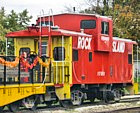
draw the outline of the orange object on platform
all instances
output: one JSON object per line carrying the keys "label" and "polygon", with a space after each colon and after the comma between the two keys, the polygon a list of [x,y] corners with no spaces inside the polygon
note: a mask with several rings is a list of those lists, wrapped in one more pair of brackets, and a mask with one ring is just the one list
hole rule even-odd
{"label": "orange object on platform", "polygon": [[37,56],[34,60],[35,61],[31,64],[29,64],[27,60],[25,61],[23,57],[24,56],[19,57],[21,58],[21,61],[24,67],[32,69],[33,67],[37,65],[38,61],[43,67],[48,67],[49,65],[50,60],[46,63],[42,61],[42,59]]}
{"label": "orange object on platform", "polygon": [[19,63],[19,58],[17,57],[16,56],[15,61],[12,62],[6,61],[2,58],[0,58],[0,64],[5,65],[3,66],[12,67],[10,68],[16,67]]}

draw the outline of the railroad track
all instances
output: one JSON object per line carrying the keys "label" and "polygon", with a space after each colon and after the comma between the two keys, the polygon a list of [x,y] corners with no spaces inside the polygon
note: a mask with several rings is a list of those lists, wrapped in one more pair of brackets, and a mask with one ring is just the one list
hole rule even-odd
{"label": "railroad track", "polygon": [[95,113],[123,113],[121,112],[126,113],[140,113],[140,107],[132,107],[130,108],[126,108],[113,110],[109,111],[97,112]]}
{"label": "railroad track", "polygon": [[[73,106],[69,108],[65,108],[61,107],[60,106],[58,103],[53,105],[52,107],[47,107],[44,105],[39,106],[36,111],[31,111],[27,109],[23,108],[21,108],[21,110],[17,113],[71,113],[71,112],[75,113],[79,112],[77,113],[85,113],[83,112],[90,113],[95,113],[93,112],[100,113],[121,113],[122,111],[129,113],[134,113],[131,111],[136,111],[136,113],[140,111],[140,95],[136,96],[130,96],[120,99],[122,100],[118,103],[114,103],[106,104],[105,102],[101,101],[96,101],[93,103],[92,103],[88,101],[84,102],[81,106]],[[10,112],[9,112],[6,108],[4,112],[5,113],[12,113]],[[132,112],[129,112],[130,111]]]}

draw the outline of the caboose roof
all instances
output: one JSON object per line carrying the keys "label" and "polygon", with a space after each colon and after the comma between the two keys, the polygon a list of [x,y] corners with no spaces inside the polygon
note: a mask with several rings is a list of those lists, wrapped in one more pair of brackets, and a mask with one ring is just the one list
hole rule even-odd
{"label": "caboose roof", "polygon": [[[52,16],[57,16],[70,15],[74,15],[87,16],[93,16],[99,18],[100,17],[104,18],[111,19],[111,16],[102,16],[98,14],[94,14],[80,13],[61,13],[59,14],[55,14]],[[43,15],[38,15],[38,18],[42,17],[43,18],[44,17],[48,17],[53,15],[49,15],[45,14],[46,15],[41,16]]]}
{"label": "caboose roof", "polygon": [[113,37],[113,40],[121,41],[129,43],[137,44],[137,42],[135,41],[130,40],[132,39],[125,39],[117,37]]}
{"label": "caboose roof", "polygon": [[[49,36],[49,31],[47,27],[42,27],[42,30],[40,34],[39,27],[34,28],[36,27],[28,27],[28,29],[19,31],[11,32],[6,35],[7,38],[14,37],[37,37],[41,36],[44,37]],[[85,36],[92,37],[92,35],[90,35],[83,33],[79,32],[71,31],[60,29],[54,29],[56,30],[51,30],[51,36]]]}

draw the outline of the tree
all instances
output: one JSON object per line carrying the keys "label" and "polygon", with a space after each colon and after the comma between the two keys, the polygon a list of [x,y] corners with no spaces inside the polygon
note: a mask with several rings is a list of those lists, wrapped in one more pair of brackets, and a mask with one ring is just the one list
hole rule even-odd
{"label": "tree", "polygon": [[6,21],[7,25],[6,28],[9,29],[11,30],[9,31],[14,31],[21,30],[26,29],[24,28],[28,25],[28,21],[29,23],[31,18],[32,20],[32,16],[28,16],[28,12],[26,8],[24,11],[23,9],[23,12],[17,14],[13,9],[11,12],[12,13],[7,16],[7,21],[6,19],[7,23]]}
{"label": "tree", "polygon": [[110,16],[108,12],[109,12],[113,9],[111,9],[113,0],[112,2],[112,0],[87,0],[86,3],[87,4],[89,5],[89,8],[86,9],[81,11],[83,13],[85,13],[98,14],[103,15]]}
{"label": "tree", "polygon": [[[128,38],[133,40],[137,42],[140,48],[140,14],[139,16],[140,12],[140,1],[138,0],[124,0],[122,1],[115,1],[114,10],[115,13],[114,14],[113,21],[114,19],[113,25],[114,23],[114,35],[124,38]],[[134,52],[135,54],[137,50],[137,49],[135,47]]]}
{"label": "tree", "polygon": [[18,20],[19,26],[21,29],[25,29],[25,28],[28,24],[30,21],[31,18],[32,20],[32,16],[28,16],[28,12],[26,8],[25,10],[22,10],[24,11],[18,14],[19,15]]}
{"label": "tree", "polygon": [[5,10],[3,6],[0,11],[0,40],[4,40],[5,35],[8,31],[5,27],[5,19],[6,21]]}
{"label": "tree", "polygon": [[140,4],[139,0],[126,0],[126,1],[124,0],[123,2],[115,3],[115,7],[114,8],[115,12],[114,17],[114,26],[115,34],[119,36],[120,37],[125,38],[129,38],[136,41],[140,40],[140,31],[139,33],[140,27],[140,14],[139,16],[140,10]]}
{"label": "tree", "polygon": [[6,24],[7,22],[6,28],[10,30],[10,31],[14,31],[19,30],[18,18],[18,14],[16,14],[16,13],[13,9],[9,15],[7,15],[7,17]]}
{"label": "tree", "polygon": [[[23,10],[21,13],[17,13],[13,10],[10,12],[11,13],[6,15],[5,12],[5,10],[3,6],[0,10],[0,50],[1,48],[0,54],[5,54],[5,35],[9,32],[14,31],[21,30],[25,29],[28,24],[29,21],[30,23],[30,19],[32,18],[32,16],[28,16],[28,12],[27,9]],[[10,48],[11,46],[10,51],[7,52],[10,54],[10,55],[14,53],[14,44],[13,40],[10,40],[11,43]]]}

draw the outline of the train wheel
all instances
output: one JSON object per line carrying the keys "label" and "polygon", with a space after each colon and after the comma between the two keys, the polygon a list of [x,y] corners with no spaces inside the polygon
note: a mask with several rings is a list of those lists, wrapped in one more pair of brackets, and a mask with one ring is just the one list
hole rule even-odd
{"label": "train wheel", "polygon": [[4,107],[0,107],[0,113],[4,113],[3,112]]}
{"label": "train wheel", "polygon": [[28,108],[33,111],[36,110],[38,104],[37,101],[38,96],[33,96],[23,99],[23,101],[22,102],[25,107]]}
{"label": "train wheel", "polygon": [[115,102],[119,102],[121,98],[121,94],[119,89],[116,89],[112,92],[114,92],[114,98]]}
{"label": "train wheel", "polygon": [[61,106],[67,108],[72,106],[70,105],[72,105],[70,100],[60,100],[59,102]]}
{"label": "train wheel", "polygon": [[29,110],[34,111],[37,109],[37,104],[35,104],[30,108],[29,109]]}
{"label": "train wheel", "polygon": [[105,103],[110,104],[112,101],[110,99],[106,98],[104,100]]}
{"label": "train wheel", "polygon": [[116,89],[115,89],[111,91],[105,91],[103,94],[103,99],[105,102],[106,103],[110,103],[119,102],[120,100],[121,95],[120,97],[120,91]]}
{"label": "train wheel", "polygon": [[103,98],[104,102],[109,104],[110,103],[112,102],[109,94],[111,94],[109,92],[105,91],[103,91]]}
{"label": "train wheel", "polygon": [[47,101],[44,103],[48,106],[46,107],[51,107],[53,103],[52,101]]}
{"label": "train wheel", "polygon": [[95,99],[96,98],[91,98],[90,101],[92,103],[94,103]]}
{"label": "train wheel", "polygon": [[12,103],[8,105],[8,107],[11,112],[15,112],[19,111],[20,104],[21,103],[17,101],[17,102]]}
{"label": "train wheel", "polygon": [[82,91],[78,90],[73,90],[71,93],[71,99],[72,105],[81,105],[84,99],[84,97],[83,99],[84,95]]}

